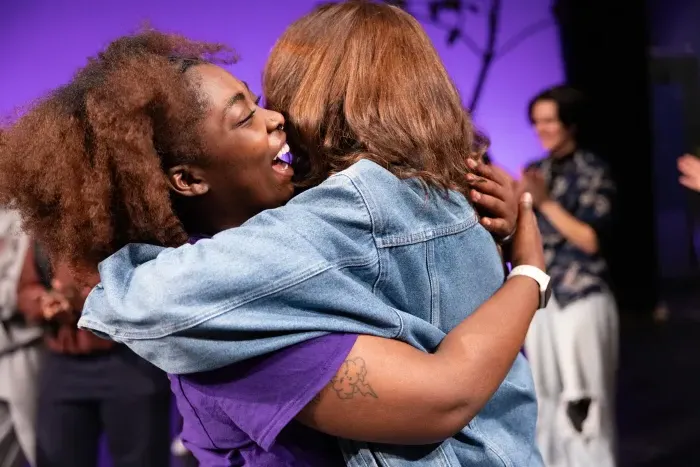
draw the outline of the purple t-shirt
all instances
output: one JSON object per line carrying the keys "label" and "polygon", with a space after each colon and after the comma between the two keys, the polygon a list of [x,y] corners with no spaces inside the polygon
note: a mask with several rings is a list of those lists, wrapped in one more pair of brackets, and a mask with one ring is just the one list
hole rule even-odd
{"label": "purple t-shirt", "polygon": [[212,371],[187,375],[170,375],[171,384],[183,421],[182,440],[204,467],[234,466],[275,467],[291,466],[304,467],[329,467],[345,465],[335,438],[305,427],[292,419],[325,387],[343,363],[357,339],[357,334],[329,334],[268,355]]}

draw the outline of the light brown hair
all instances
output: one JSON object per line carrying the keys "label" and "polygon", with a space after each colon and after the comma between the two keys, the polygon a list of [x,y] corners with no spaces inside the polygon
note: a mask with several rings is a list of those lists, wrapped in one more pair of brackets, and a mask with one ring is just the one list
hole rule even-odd
{"label": "light brown hair", "polygon": [[480,157],[487,147],[486,138],[476,135],[470,118],[463,106],[459,94],[430,40],[418,22],[409,14],[394,6],[362,1],[350,1],[322,6],[290,25],[274,47],[264,70],[263,85],[268,108],[284,113],[289,125],[289,141],[293,151],[308,161],[308,173],[302,183],[304,187],[316,185],[333,173],[345,169],[361,158],[371,159],[401,178],[418,177],[429,185],[468,192],[465,175],[468,171],[467,156]]}

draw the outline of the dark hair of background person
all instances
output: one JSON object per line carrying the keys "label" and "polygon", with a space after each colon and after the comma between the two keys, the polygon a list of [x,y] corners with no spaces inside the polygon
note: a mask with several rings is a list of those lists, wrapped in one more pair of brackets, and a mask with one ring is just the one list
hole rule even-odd
{"label": "dark hair of background person", "polygon": [[587,149],[591,149],[589,105],[584,94],[575,88],[567,85],[559,85],[546,89],[539,93],[530,100],[527,109],[527,115],[531,124],[534,124],[533,115],[533,110],[536,103],[543,101],[552,101],[557,105],[558,115],[559,119],[567,130],[573,130],[577,145]]}

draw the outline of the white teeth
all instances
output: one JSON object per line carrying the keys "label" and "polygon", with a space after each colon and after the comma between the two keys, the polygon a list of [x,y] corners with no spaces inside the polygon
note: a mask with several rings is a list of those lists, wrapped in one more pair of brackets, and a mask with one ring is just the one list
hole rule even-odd
{"label": "white teeth", "polygon": [[275,158],[277,159],[284,154],[290,152],[290,149],[286,142],[277,154]]}

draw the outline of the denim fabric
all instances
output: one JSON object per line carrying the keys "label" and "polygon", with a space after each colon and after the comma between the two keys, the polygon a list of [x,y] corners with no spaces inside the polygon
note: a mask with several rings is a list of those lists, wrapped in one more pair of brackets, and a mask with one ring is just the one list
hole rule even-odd
{"label": "denim fabric", "polygon": [[[364,160],[293,199],[286,206],[259,214],[242,226],[173,250],[149,245],[128,245],[100,265],[101,282],[88,297],[79,326],[125,344],[149,361],[170,373],[188,373],[210,370],[270,352],[330,332],[347,332],[399,339],[427,352],[435,349],[445,335],[498,289],[505,279],[496,246],[489,233],[480,226],[475,212],[462,195],[428,189],[415,180],[400,180],[376,164]],[[405,447],[340,441],[349,466],[542,466],[534,441],[537,409],[530,370],[523,356],[518,357],[502,386],[474,420],[453,438],[437,445]]]}

